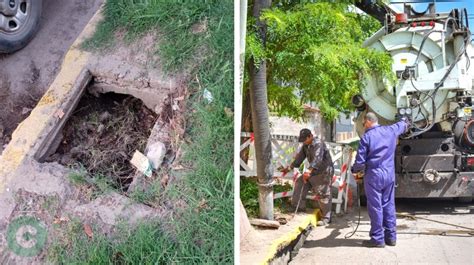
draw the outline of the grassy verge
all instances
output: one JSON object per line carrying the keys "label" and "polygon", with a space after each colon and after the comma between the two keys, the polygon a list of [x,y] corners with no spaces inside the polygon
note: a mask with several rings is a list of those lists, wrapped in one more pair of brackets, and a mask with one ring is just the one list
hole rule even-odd
{"label": "grassy verge", "polygon": [[[164,38],[156,50],[164,60],[166,70],[178,70],[185,64],[192,63],[193,57],[203,51],[201,47],[206,47],[205,58],[195,70],[195,79],[189,86],[193,94],[189,103],[187,119],[187,137],[190,142],[185,148],[184,162],[190,165],[192,169],[181,182],[175,183],[166,194],[170,200],[184,200],[187,207],[175,210],[174,219],[165,225],[174,232],[163,231],[163,223],[147,222],[140,225],[135,229],[119,229],[113,238],[97,235],[92,240],[84,236],[82,231],[71,230],[68,234],[69,239],[56,243],[50,251],[50,260],[57,263],[106,264],[115,263],[136,264],[151,264],[176,263],[195,264],[199,263],[222,264],[233,264],[233,176],[232,169],[233,147],[233,117],[228,113],[233,107],[233,4],[231,0],[197,1],[178,1],[160,0],[140,1],[108,0],[105,7],[105,19],[92,39],[86,42],[84,47],[88,49],[106,49],[113,46],[114,32],[126,30],[126,39],[131,41],[140,35],[157,29]],[[192,28],[197,23],[207,26],[205,32],[194,34]],[[210,103],[202,97],[205,88],[214,96]]]}
{"label": "grassy verge", "polygon": [[[180,257],[180,253],[175,250],[179,248],[177,243],[170,240],[165,233],[162,232],[158,223],[149,222],[140,224],[136,229],[131,230],[125,224],[118,227],[116,232],[111,238],[101,234],[95,234],[91,240],[84,232],[82,224],[78,219],[73,219],[67,226],[62,228],[67,234],[59,235],[54,239],[58,242],[50,249],[50,257],[54,257],[54,263],[63,264],[163,264],[186,263],[186,258]],[[74,235],[74,241],[71,241],[70,235]]]}
{"label": "grassy verge", "polygon": [[[177,70],[190,61],[196,54],[197,50],[211,37],[217,46],[224,45],[233,39],[232,30],[228,32],[223,32],[231,26],[229,18],[233,18],[233,10],[224,5],[230,6],[231,1],[227,0],[222,1],[210,0],[191,1],[173,0],[109,0],[105,6],[104,11],[105,20],[98,27],[94,37],[84,42],[83,48],[90,50],[103,50],[112,48],[115,44],[115,33],[125,31],[124,40],[131,44],[138,37],[151,31],[164,37],[162,42],[156,44],[157,51],[164,60],[164,68],[170,70]],[[193,34],[193,27],[200,23],[208,25],[210,30],[199,34]],[[233,46],[217,47],[218,48],[233,48]],[[221,41],[225,34],[227,39]]]}

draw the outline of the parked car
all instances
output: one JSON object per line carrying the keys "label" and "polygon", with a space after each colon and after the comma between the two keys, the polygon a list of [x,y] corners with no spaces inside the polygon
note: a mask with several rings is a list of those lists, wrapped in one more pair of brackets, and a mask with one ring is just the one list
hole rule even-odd
{"label": "parked car", "polygon": [[42,0],[0,0],[0,53],[11,53],[25,47],[39,29],[39,25],[42,9]]}

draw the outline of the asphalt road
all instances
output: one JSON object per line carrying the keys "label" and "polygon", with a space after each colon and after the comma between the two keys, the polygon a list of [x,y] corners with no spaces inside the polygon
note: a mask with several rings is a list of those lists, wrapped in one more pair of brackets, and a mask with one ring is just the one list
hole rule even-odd
{"label": "asphalt road", "polygon": [[[365,208],[363,208],[360,226],[357,233],[351,239],[344,239],[344,235],[353,230],[350,225],[357,220],[357,209],[349,214],[335,218],[333,222],[326,228],[317,227],[313,230],[298,254],[290,263],[295,264],[474,264],[474,237],[460,231],[466,231],[462,229],[420,219],[415,220],[404,218],[397,218],[398,241],[396,246],[376,249],[361,247],[362,240],[369,239],[369,233],[370,225],[368,216]],[[448,200],[405,200],[397,200],[397,212],[407,212],[418,216],[468,227],[474,228],[474,203],[464,204]],[[438,233],[446,230],[456,230],[449,231],[444,235],[430,235],[434,230]]]}
{"label": "asphalt road", "polygon": [[43,10],[40,23],[40,28],[37,34],[25,48],[12,54],[4,55],[0,55],[1,83],[10,85],[10,93],[17,94],[23,94],[29,91],[45,92],[59,71],[64,55],[90,19],[100,6],[103,0],[43,0]]}

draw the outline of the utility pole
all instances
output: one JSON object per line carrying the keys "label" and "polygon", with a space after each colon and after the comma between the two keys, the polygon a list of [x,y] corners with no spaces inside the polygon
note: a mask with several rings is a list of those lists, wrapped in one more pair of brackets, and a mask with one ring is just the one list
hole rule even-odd
{"label": "utility pole", "polygon": [[[252,113],[252,121],[254,132],[255,145],[257,169],[257,174],[259,193],[259,214],[261,219],[273,220],[273,170],[271,162],[272,157],[272,153],[269,124],[269,115],[267,93],[266,64],[265,60],[256,63],[252,58],[249,65],[250,79],[250,98]],[[258,34],[263,46],[265,46],[266,40],[266,26],[264,22],[260,20],[261,11],[271,7],[271,0],[255,0],[253,5],[252,16],[256,19]]]}

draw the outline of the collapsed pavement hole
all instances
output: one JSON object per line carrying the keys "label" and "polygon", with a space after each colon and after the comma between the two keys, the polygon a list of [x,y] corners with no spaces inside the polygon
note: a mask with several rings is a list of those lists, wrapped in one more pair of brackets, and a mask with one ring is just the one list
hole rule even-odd
{"label": "collapsed pavement hole", "polygon": [[115,188],[121,191],[126,191],[132,180],[135,169],[130,162],[135,150],[144,151],[152,129],[157,119],[158,115],[146,107],[141,100],[129,95],[110,93],[101,94],[97,97],[86,92],[75,109],[63,128],[62,137],[56,152],[46,159],[47,162],[56,161],[65,166],[77,168],[81,167],[93,178],[104,178]]}

